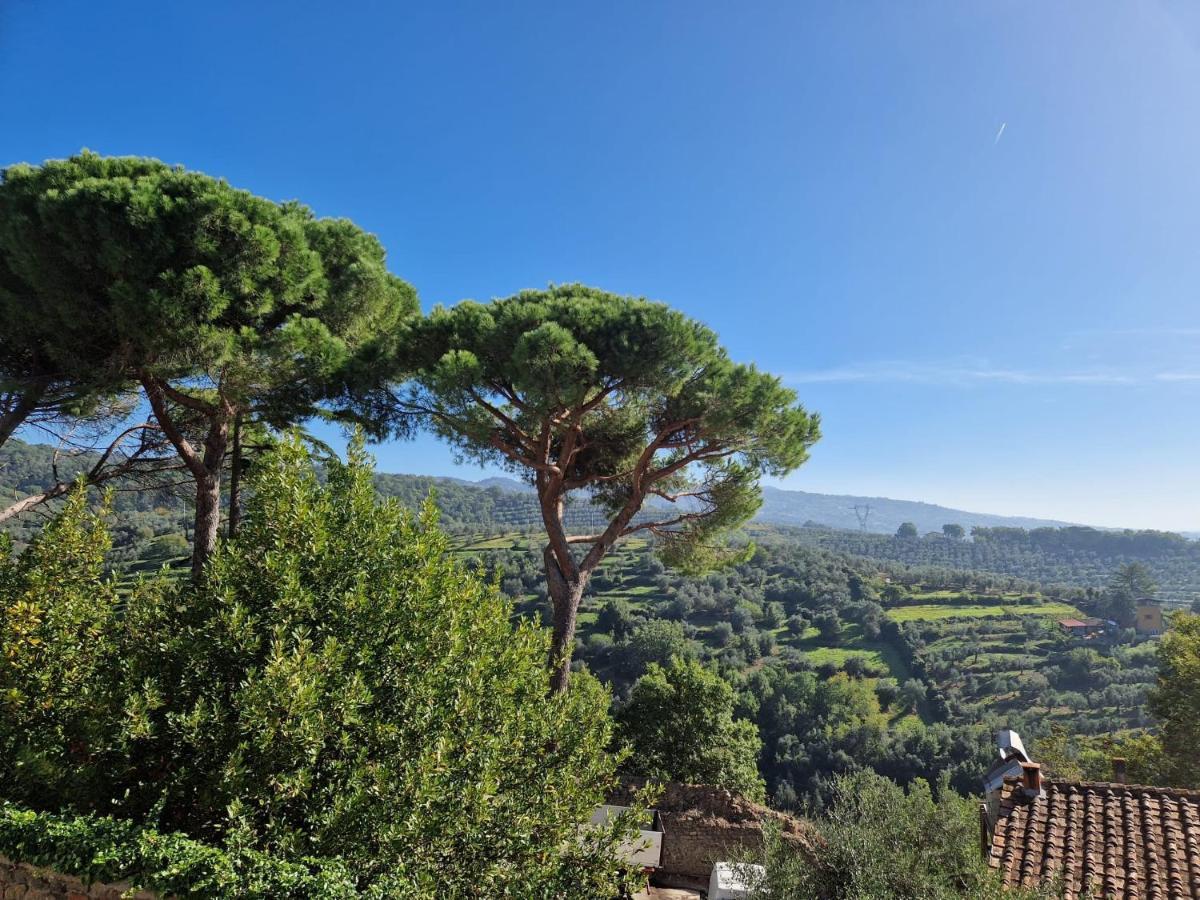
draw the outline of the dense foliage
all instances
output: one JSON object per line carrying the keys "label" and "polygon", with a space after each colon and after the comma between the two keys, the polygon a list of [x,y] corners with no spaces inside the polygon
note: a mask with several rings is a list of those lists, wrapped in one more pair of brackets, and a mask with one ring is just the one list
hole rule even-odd
{"label": "dense foliage", "polygon": [[1183,786],[1200,787],[1200,755],[1196,752],[1200,744],[1200,615],[1179,613],[1173,617],[1171,628],[1163,638],[1159,652],[1161,671],[1158,683],[1150,698],[1150,708],[1162,723],[1161,736],[1165,767],[1173,782]]}
{"label": "dense foliage", "polygon": [[824,842],[820,854],[800,854],[789,849],[782,841],[770,839],[765,860],[766,876],[754,895],[765,900],[792,900],[957,900],[961,898],[1019,900],[1030,895],[1003,890],[997,877],[988,870],[979,849],[979,825],[977,803],[950,792],[944,782],[932,791],[928,783],[920,780],[906,790],[879,776],[864,773],[837,779],[832,805],[814,820]]}
{"label": "dense foliage", "polygon": [[[1070,732],[1062,726],[1054,725],[1048,731],[1029,744],[1032,757],[1042,765],[1043,772],[1050,777],[1067,780],[1108,781],[1114,778],[1113,759],[1125,759],[1127,779],[1130,783],[1152,785],[1172,785],[1172,779],[1159,736],[1151,731],[1122,731],[1097,735],[1081,735]],[[1185,783],[1181,786],[1196,787],[1200,782]]]}
{"label": "dense foliage", "polygon": [[[883,563],[817,550],[795,540],[796,531],[755,531],[758,547],[753,559],[717,574],[693,578],[670,572],[640,544],[617,550],[597,571],[584,601],[576,656],[623,698],[652,661],[664,666],[675,656],[712,660],[739,694],[738,715],[757,724],[765,749],[759,762],[771,796],[784,804],[829,796],[832,774],[866,766],[904,782],[949,773],[957,790],[973,791],[988,760],[991,730],[1012,726],[1034,741],[1054,725],[1082,741],[1153,725],[1143,702],[1157,672],[1155,645],[1126,632],[1086,643],[1070,639],[1055,622],[1059,616],[1080,614],[1069,604],[1099,603],[1101,593],[1068,588],[1040,592],[1034,584],[1010,576]],[[168,496],[123,491],[113,496],[113,560],[124,565],[155,565],[153,561],[180,555],[178,501]],[[501,588],[538,621],[550,621],[538,538],[532,536],[477,539],[458,555],[500,577]],[[459,529],[470,531],[470,517],[515,500],[536,507],[534,496],[497,488],[485,490],[448,481],[435,484],[438,503]],[[48,455],[44,448],[12,442],[0,452],[0,464],[17,484],[33,484]],[[415,507],[433,480],[376,475],[376,489]],[[40,520],[20,520],[14,536],[28,540],[38,531]],[[1103,748],[1089,752],[1097,767],[1108,767]],[[845,675],[845,689],[828,679],[839,670]]]}
{"label": "dense foliage", "polygon": [[674,657],[665,668],[653,662],[633,686],[629,701],[620,708],[617,716],[619,737],[631,747],[628,769],[635,775],[659,779],[724,786],[754,800],[763,801],[764,787],[757,765],[762,742],[752,722],[734,718],[734,691],[724,679],[695,662]]}
{"label": "dense foliage", "polygon": [[8,859],[73,875],[87,882],[128,882],[136,888],[155,891],[167,896],[203,900],[215,897],[235,897],[241,900],[274,900],[283,896],[297,900],[337,900],[368,896],[387,897],[378,890],[361,891],[350,869],[338,860],[308,860],[284,861],[248,848],[218,848],[175,833],[162,833],[111,817],[59,815],[22,809],[0,800],[0,854]]}
{"label": "dense foliage", "polygon": [[122,596],[103,568],[107,537],[101,514],[88,512],[81,492],[21,556],[0,562],[0,781],[8,798],[31,807],[105,813],[292,858],[339,857],[365,882],[390,883],[398,896],[595,896],[613,888],[618,874],[602,837],[578,842],[575,832],[601,798],[618,761],[604,751],[611,741],[606,692],[586,677],[568,695],[547,695],[545,632],[528,624],[513,625],[503,596],[455,564],[429,513],[418,523],[396,503],[379,503],[359,451],[347,466],[333,465],[323,485],[303,449],[290,443],[260,469],[244,530],[217,550],[201,585],[151,577]]}
{"label": "dense foliage", "polygon": [[[669,574],[644,548],[629,547],[598,572],[585,606],[583,633],[577,652],[580,662],[608,682],[618,698],[626,698],[650,665],[668,666],[672,658],[705,660],[716,668],[735,690],[734,717],[756,724],[763,746],[758,763],[773,801],[787,807],[828,798],[834,774],[867,766],[902,781],[950,774],[957,789],[971,793],[989,762],[990,736],[978,724],[951,726],[940,722],[945,710],[925,697],[933,692],[906,663],[880,603],[875,571],[867,564],[831,554],[768,541],[760,544],[752,560],[702,579]],[[466,551],[479,565],[500,570],[502,589],[522,599],[520,608],[537,615],[543,602],[536,592],[539,579],[533,548],[519,541],[509,550]],[[710,737],[697,722],[699,733],[681,741],[703,747]]]}
{"label": "dense foliage", "polygon": [[1128,630],[1087,640],[1076,639],[1066,633],[1053,616],[1011,615],[912,620],[888,628],[912,667],[927,681],[941,716],[953,723],[984,722],[1003,723],[1031,735],[1057,724],[1079,734],[1098,734],[1126,728],[1141,728],[1151,724],[1144,702],[1158,672],[1155,643]]}
{"label": "dense foliage", "polygon": [[[1126,631],[1086,642],[1070,638],[1056,623],[1064,615],[1081,615],[1104,598],[1097,590],[1057,589],[1044,590],[1015,576],[884,563],[817,550],[795,540],[796,532],[755,530],[758,548],[750,560],[721,572],[699,577],[672,573],[639,542],[618,550],[598,569],[583,601],[576,659],[607,682],[621,704],[652,662],[666,667],[674,657],[707,661],[735,688],[735,717],[755,723],[763,744],[759,770],[774,801],[789,806],[830,797],[834,775],[868,768],[904,783],[948,774],[957,791],[977,792],[980,774],[990,762],[992,734],[999,727],[1016,727],[1032,742],[1049,736],[1051,726],[1071,736],[1072,751],[1095,777],[1107,777],[1108,757],[1124,754],[1143,769],[1139,730],[1154,725],[1143,702],[1157,672],[1156,644]],[[550,622],[539,540],[531,536],[473,539],[457,555],[497,578],[520,612]],[[523,499],[533,505],[532,495],[442,482],[436,485],[438,502],[452,515],[476,515],[480,496]],[[428,483],[400,476],[376,476],[376,488],[415,506]],[[121,511],[116,539],[130,535],[125,519],[156,514]],[[139,494],[117,494],[117,507],[148,500]],[[131,554],[148,546],[134,543],[114,555]],[[33,473],[37,458],[31,454],[23,471]]]}
{"label": "dense foliage", "polygon": [[[973,794],[993,757],[995,730],[1014,726],[1032,742],[1056,726],[1074,735],[1137,741],[1139,730],[1154,726],[1144,701],[1157,672],[1156,641],[1127,629],[1086,640],[1070,636],[1057,622],[1104,598],[1085,590],[1042,590],[1022,580],[991,574],[891,566],[817,550],[757,529],[758,546],[750,561],[698,579],[669,572],[641,546],[616,553],[597,573],[584,603],[577,659],[610,685],[619,703],[652,662],[665,667],[673,656],[713,663],[737,693],[736,717],[754,722],[764,746],[759,765],[772,800],[786,806],[826,801],[835,775],[867,768],[903,783],[948,776],[954,789]],[[499,571],[503,587],[529,615],[544,615],[537,556],[531,542],[518,538],[481,541],[463,553],[485,568]]]}
{"label": "dense foliage", "polygon": [[[222,180],[141,157],[105,157],[87,152],[68,159],[8,167],[0,178],[0,328],[6,348],[0,358],[0,399],[5,390],[38,394],[48,377],[41,370],[50,364],[56,381],[78,380],[81,370],[107,392],[138,391],[187,476],[194,482],[193,572],[195,576],[214,549],[221,512],[222,481],[230,451],[240,450],[240,425],[257,420],[279,428],[311,417],[320,401],[338,393],[348,371],[358,370],[376,340],[418,309],[413,289],[387,271],[382,244],[346,220],[318,219],[300,203],[276,203],[233,188]],[[21,359],[48,358],[22,382],[21,366],[5,365],[15,345]],[[73,410],[61,409],[66,426]]]}

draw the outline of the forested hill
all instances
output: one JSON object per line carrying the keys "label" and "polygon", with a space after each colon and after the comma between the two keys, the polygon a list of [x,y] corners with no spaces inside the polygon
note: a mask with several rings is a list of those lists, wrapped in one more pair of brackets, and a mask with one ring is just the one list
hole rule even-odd
{"label": "forested hill", "polygon": [[[892,535],[902,522],[913,522],[921,532],[941,531],[943,524],[961,524],[968,533],[976,526],[1034,528],[1067,524],[1036,519],[976,514],[920,502],[791,491],[766,486],[763,506],[756,519],[767,524],[804,526],[810,524],[859,530],[858,514],[866,512],[866,531]],[[540,526],[540,517],[530,487],[509,478],[490,478],[477,482],[448,478],[380,473],[375,477],[382,495],[398,497],[406,506],[415,507],[435,488],[444,527],[451,531],[508,531]],[[13,441],[0,450],[0,501],[43,490],[51,481],[53,449],[47,446]],[[599,519],[585,502],[576,502],[568,517],[570,527],[592,529]],[[119,504],[122,509],[145,508],[146,502],[121,498]],[[172,498],[154,497],[152,507],[169,508],[176,502]],[[60,461],[60,474],[69,476],[71,465]],[[77,468],[82,468],[87,460],[78,461]]]}
{"label": "forested hill", "polygon": [[1158,589],[1158,599],[1189,603],[1200,598],[1200,543],[1170,532],[1102,530],[1076,527],[1027,529],[1006,527],[976,529],[973,540],[954,540],[939,533],[911,538],[815,527],[777,529],[787,540],[840,553],[925,568],[983,571],[1015,576],[1046,585],[1102,587],[1116,568],[1127,562],[1140,562],[1150,571]]}
{"label": "forested hill", "polygon": [[[1120,563],[1135,560],[1146,563],[1166,599],[1191,600],[1200,595],[1200,543],[1166,532],[1125,532],[1076,527],[1017,527],[1003,517],[983,516],[958,521],[979,526],[974,540],[951,540],[940,534],[941,525],[952,521],[955,511],[927,504],[866,499],[872,506],[870,525],[886,515],[917,523],[920,531],[938,533],[911,539],[836,527],[783,527],[787,540],[856,556],[926,567],[997,572],[1047,584],[1101,586]],[[434,490],[445,530],[459,534],[516,532],[540,528],[540,516],[532,493],[517,481],[490,478],[485,484],[442,478],[379,473],[375,476],[379,492],[415,509]],[[186,501],[167,492],[126,492],[116,494],[114,530],[117,562],[153,565],[186,552],[190,512]],[[0,450],[0,503],[43,489],[51,481],[52,448],[12,441]],[[861,498],[790,492],[768,488],[759,523],[784,526],[818,520],[823,515],[845,524],[839,509],[854,518],[853,502]],[[569,528],[594,531],[602,517],[585,503],[577,503],[567,513]],[[29,539],[45,519],[35,512],[8,524],[5,529],[20,542]],[[60,475],[70,475],[70,466],[60,461]],[[924,520],[912,514],[914,507],[925,510]]]}
{"label": "forested hill", "polygon": [[[451,533],[508,532],[541,528],[541,517],[534,497],[517,483],[497,478],[489,486],[448,478],[376,473],[375,480],[381,496],[394,497],[409,508],[417,509],[433,490],[440,511],[442,526]],[[174,557],[187,548],[186,533],[192,520],[188,501],[167,491],[118,491],[114,498],[116,542],[119,560],[160,560]],[[53,483],[53,447],[10,440],[0,451],[0,508],[21,497],[43,491]],[[568,508],[565,521],[570,529],[595,530],[601,521],[600,514],[582,501]],[[35,512],[0,526],[21,544],[40,527],[45,515]],[[59,459],[59,476],[65,479],[91,466],[91,456]]]}
{"label": "forested hill", "polygon": [[969,512],[924,502],[875,497],[826,494],[781,489],[769,486],[764,488],[764,501],[757,517],[759,521],[782,525],[805,525],[811,523],[837,528],[859,530],[863,524],[859,517],[865,515],[865,530],[872,533],[894,534],[902,523],[909,522],[915,525],[920,533],[940,531],[945,524],[960,524],[969,535],[973,527],[1012,527],[1029,529],[1043,527],[1057,527],[1073,524],[1060,521]]}
{"label": "forested hill", "polygon": [[[902,523],[912,522],[921,533],[940,531],[945,524],[960,524],[969,534],[974,527],[1008,527],[1030,529],[1073,525],[1064,521],[971,512],[924,502],[875,497],[815,493],[765,486],[763,492],[763,505],[756,517],[757,521],[779,525],[817,525],[861,531],[860,515],[865,515],[865,530],[871,533],[894,534]],[[495,488],[506,492],[529,493],[530,487],[513,479],[493,477],[474,482],[455,479],[426,479],[427,482],[450,482],[461,486]],[[417,476],[396,476],[411,479]]]}

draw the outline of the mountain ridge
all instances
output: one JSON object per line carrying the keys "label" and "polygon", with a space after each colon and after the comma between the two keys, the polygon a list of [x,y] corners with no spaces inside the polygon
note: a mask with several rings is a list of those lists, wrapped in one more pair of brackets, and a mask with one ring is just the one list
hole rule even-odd
{"label": "mountain ridge", "polygon": [[[862,526],[853,507],[871,506],[865,531],[883,534],[894,533],[902,522],[913,522],[920,532],[940,531],[944,524],[960,524],[969,532],[972,526],[1034,528],[1093,527],[1099,530],[1122,530],[1061,520],[968,511],[919,500],[907,500],[874,496],[823,493],[789,489],[766,485],[763,489],[763,505],[754,520],[770,524],[801,526],[808,524],[858,531]],[[429,476],[436,479],[464,486],[523,494],[532,492],[532,487],[516,479],[500,476],[473,480],[452,476]]]}
{"label": "mountain ridge", "polygon": [[[754,520],[764,524],[799,527],[808,525],[878,534],[894,534],[901,523],[912,522],[920,533],[940,532],[945,524],[957,524],[970,533],[971,527],[1004,527],[1028,529],[1076,527],[1078,523],[1027,516],[1012,516],[968,511],[924,501],[802,491],[767,485],[763,487],[763,504]],[[497,521],[523,525],[537,521],[532,485],[510,477],[492,476],[476,480],[446,475],[417,475],[379,471],[375,479],[383,494],[400,496],[408,505],[418,505],[431,486],[443,486],[443,500],[455,500],[476,514],[499,517]],[[18,497],[44,488],[48,480],[53,449],[46,445],[30,444],[14,439],[0,453],[0,499]],[[588,503],[579,497],[573,517],[590,521],[600,515],[599,511],[588,512]],[[1121,531],[1125,529],[1083,525],[1099,531]],[[1185,537],[1195,539],[1196,533],[1180,532]],[[860,522],[859,514],[866,512],[866,522]],[[88,455],[77,461],[81,468]]]}
{"label": "mountain ridge", "polygon": [[[1082,523],[1025,516],[1016,516],[968,511],[924,501],[842,494],[829,494],[763,486],[764,503],[755,519],[773,524],[802,525],[810,522],[821,525],[852,530],[861,529],[874,533],[894,533],[903,522],[911,522],[916,525],[919,532],[940,531],[944,524],[962,525],[969,534],[972,527],[1016,527],[1028,529],[1047,527],[1056,528],[1078,526]],[[855,507],[869,507],[864,529]]]}

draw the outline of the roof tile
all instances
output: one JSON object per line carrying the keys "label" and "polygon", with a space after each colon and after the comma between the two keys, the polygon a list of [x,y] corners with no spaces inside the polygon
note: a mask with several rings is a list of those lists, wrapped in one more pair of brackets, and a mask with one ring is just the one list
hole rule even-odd
{"label": "roof tile", "polygon": [[1025,796],[1019,783],[1010,780],[1003,789],[988,859],[1007,885],[1030,887],[1062,879],[1066,900],[1080,900],[1095,891],[1099,897],[1146,900],[1200,900],[1200,792],[1125,784],[1045,780],[1043,796],[1031,799]]}

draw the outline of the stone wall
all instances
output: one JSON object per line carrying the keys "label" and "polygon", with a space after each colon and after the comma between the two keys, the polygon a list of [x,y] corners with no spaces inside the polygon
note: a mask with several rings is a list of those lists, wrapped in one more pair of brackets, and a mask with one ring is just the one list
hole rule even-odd
{"label": "stone wall", "polygon": [[[778,824],[784,839],[800,853],[815,853],[819,840],[809,824],[752,802],[725,789],[713,786],[667,783],[654,807],[659,811],[664,834],[661,865],[654,879],[660,883],[693,886],[707,886],[714,862],[734,860],[761,849],[763,844],[763,823],[769,820]],[[635,791],[644,784],[644,779],[626,779],[609,800],[622,805],[630,802]]]}
{"label": "stone wall", "polygon": [[142,891],[131,892],[129,883],[108,884],[96,883],[89,885],[77,878],[21,863],[14,863],[0,855],[0,900],[120,900],[125,897],[131,900],[157,900],[158,894]]}
{"label": "stone wall", "polygon": [[690,883],[695,881],[707,883],[715,862],[741,859],[762,849],[762,829],[754,826],[727,826],[716,828],[701,822],[677,821],[664,827],[663,850],[661,868],[663,876],[674,876]]}

